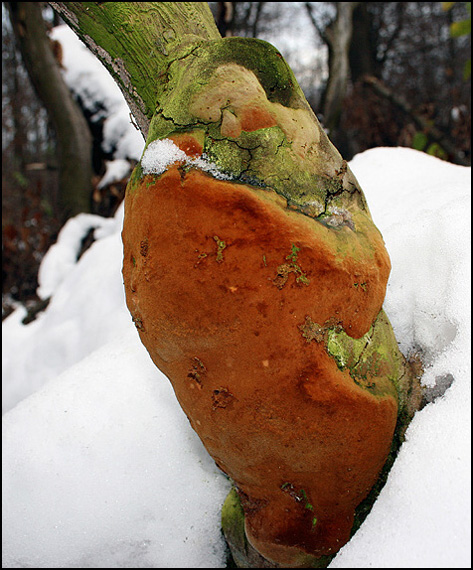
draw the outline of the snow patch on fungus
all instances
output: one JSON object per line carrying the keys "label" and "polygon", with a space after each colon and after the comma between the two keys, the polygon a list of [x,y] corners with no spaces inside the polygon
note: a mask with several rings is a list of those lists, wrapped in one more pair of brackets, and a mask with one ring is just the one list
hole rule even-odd
{"label": "snow patch on fungus", "polygon": [[209,173],[216,178],[222,180],[229,180],[232,178],[220,171],[215,164],[208,161],[205,154],[198,158],[189,156],[170,139],[160,139],[150,142],[143,154],[141,161],[141,165],[143,174],[162,174],[172,165],[176,163],[182,163],[182,165],[191,168],[195,168]]}
{"label": "snow patch on fungus", "polygon": [[347,210],[343,208],[334,207],[329,209],[327,213],[328,215],[321,218],[320,221],[325,225],[337,229],[343,226],[348,226],[351,230],[355,231],[355,228],[351,213]]}

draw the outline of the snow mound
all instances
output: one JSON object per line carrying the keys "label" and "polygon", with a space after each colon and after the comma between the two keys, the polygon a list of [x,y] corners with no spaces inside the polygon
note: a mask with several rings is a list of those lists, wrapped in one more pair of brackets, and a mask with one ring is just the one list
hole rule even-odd
{"label": "snow mound", "polygon": [[105,237],[107,230],[110,234],[114,233],[116,222],[114,219],[106,218],[96,215],[90,214],[79,214],[73,218],[69,219],[63,227],[60,232],[56,243],[52,245],[44,257],[40,266],[38,274],[38,280],[39,286],[36,292],[40,298],[45,299],[51,296],[57,289],[59,285],[75,265],[77,261],[81,248],[84,239],[90,230],[95,230],[100,228],[102,231],[101,237]]}
{"label": "snow mound", "polygon": [[[28,325],[22,325],[22,320],[26,315],[24,308],[20,307],[2,323],[2,351],[2,411],[6,412],[59,374],[120,334],[130,324],[130,317],[126,307],[121,273],[122,257],[122,246],[120,236],[123,219],[123,207],[119,207],[114,219],[82,214],[68,221],[59,235],[57,243],[52,246],[42,261],[39,272],[40,286],[37,293],[44,298],[52,294],[51,300],[46,311]],[[91,227],[97,228],[94,234],[97,240],[77,261],[77,255],[82,239]]]}
{"label": "snow mound", "polygon": [[155,367],[138,341],[132,328],[126,334],[96,351],[20,404],[4,418],[4,433],[7,437],[3,458],[3,484],[5,491],[3,505],[3,567],[10,568],[219,568],[225,563],[225,545],[220,536],[220,507],[231,486],[208,455],[177,404],[170,383]]}

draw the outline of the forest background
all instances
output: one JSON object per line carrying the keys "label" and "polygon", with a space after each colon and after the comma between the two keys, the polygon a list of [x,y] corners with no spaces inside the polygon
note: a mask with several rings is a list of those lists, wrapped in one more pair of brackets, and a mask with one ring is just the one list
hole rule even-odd
{"label": "forest background", "polygon": [[[309,102],[346,161],[368,148],[404,146],[423,151],[456,164],[471,165],[471,2],[209,2],[220,31],[225,36],[257,37],[271,42],[279,49],[292,68]],[[47,33],[62,22],[45,2],[3,2],[2,10],[2,318],[6,317],[17,303],[24,303],[33,314],[45,305],[36,295],[38,266],[68,216],[82,211],[112,217],[123,198],[127,177],[104,184],[105,164],[115,156],[115,148],[103,148],[103,127],[108,112],[98,100],[94,109],[76,94],[71,95],[87,125],[91,136],[81,137],[91,163],[84,167],[79,156],[72,160],[79,172],[90,172],[77,203],[66,211],[61,204],[62,143],[51,108],[28,62],[27,46],[22,43],[22,23],[18,5],[32,5],[46,30],[47,47],[61,71],[61,45],[47,38]],[[125,156],[132,167],[137,157]],[[82,250],[90,244],[85,238]]]}

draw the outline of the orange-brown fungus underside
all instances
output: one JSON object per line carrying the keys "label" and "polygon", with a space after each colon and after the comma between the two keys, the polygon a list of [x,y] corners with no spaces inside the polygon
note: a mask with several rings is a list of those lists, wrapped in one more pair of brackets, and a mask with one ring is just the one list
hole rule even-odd
{"label": "orange-brown fungus underside", "polygon": [[[366,334],[381,308],[390,264],[377,228],[365,237],[373,248],[357,247],[355,234],[349,237],[356,244],[349,254],[343,252],[344,234],[351,228],[331,229],[308,217],[286,209],[283,200],[272,193],[213,178],[194,169],[184,174],[175,166],[159,177],[144,176],[136,187],[127,193],[124,229],[124,276],[128,306],[143,342],[156,365],[170,378],[180,403],[213,459],[237,484],[245,513],[248,539],[262,555],[283,565],[297,565],[301,551],[317,556],[335,553],[349,538],[356,507],[371,489],[388,455],[397,417],[397,402],[393,396],[375,396],[355,383],[347,371],[339,369],[322,342],[306,341],[300,330],[307,317],[319,324],[336,321],[354,338]],[[354,287],[354,276],[366,287]],[[291,268],[279,281],[284,266]]]}

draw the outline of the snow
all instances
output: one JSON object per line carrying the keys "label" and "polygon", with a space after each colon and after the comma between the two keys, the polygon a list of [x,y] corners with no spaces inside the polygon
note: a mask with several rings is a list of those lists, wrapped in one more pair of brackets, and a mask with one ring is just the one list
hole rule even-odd
{"label": "snow", "polygon": [[231,178],[220,171],[215,164],[208,162],[205,154],[197,158],[189,156],[182,150],[170,139],[158,139],[149,144],[143,154],[141,161],[141,165],[144,174],[162,174],[172,164],[179,162],[188,167],[198,168],[211,174],[217,179],[226,180]]}
{"label": "snow", "polygon": [[[115,341],[96,351],[48,384],[46,391],[38,392],[18,405],[4,420],[4,430],[8,436],[3,462],[14,467],[5,469],[3,482],[5,490],[3,539],[6,546],[4,567],[84,568],[213,567],[223,559],[224,545],[217,539],[220,521],[219,505],[228,491],[228,483],[220,475],[195,434],[189,429],[184,414],[177,411],[171,386],[148,359],[143,348],[136,341],[134,331],[128,331]],[[197,493],[189,493],[188,489],[198,489]]]}
{"label": "snow", "polygon": [[106,186],[127,178],[131,170],[131,166],[129,161],[124,159],[117,159],[110,161],[106,161],[106,169],[105,173],[102,178],[98,184],[98,190]]}
{"label": "snow", "polygon": [[401,348],[405,354],[420,352],[426,367],[422,382],[428,386],[438,386],[438,392],[453,379],[451,387],[417,414],[407,431],[406,438],[385,487],[361,529],[342,550],[330,566],[334,568],[456,568],[471,567],[471,423],[471,288],[470,169],[449,164],[413,150],[377,148],[356,156],[350,164],[366,194],[373,217],[383,234],[393,265],[384,306],[390,318]]}
{"label": "snow", "polygon": [[[230,483],[215,467],[179,407],[168,380],[154,367],[140,341],[125,307],[122,282],[120,232],[123,213],[121,208],[109,225],[100,226],[98,241],[74,264],[78,241],[94,220],[77,217],[61,232],[58,243],[45,258],[41,270],[43,283],[53,283],[51,305],[34,323],[21,325],[22,310],[15,311],[3,324],[3,376],[4,398],[3,437],[4,524],[3,567],[136,567],[225,568],[225,547],[219,528],[219,512]],[[421,353],[426,365],[424,383],[433,386],[453,377],[453,384],[415,416],[386,485],[362,527],[331,563],[332,568],[377,568],[470,567],[471,494],[470,417],[470,235],[470,169],[447,163],[413,150],[377,148],[356,156],[351,165],[367,196],[374,219],[383,234],[393,265],[385,306],[404,353]]]}
{"label": "snow", "polygon": [[[129,315],[125,306],[121,272],[122,246],[120,240],[123,211],[122,206],[113,219],[96,216],[80,215],[68,222],[60,233],[59,240],[46,255],[40,267],[38,293],[45,298],[54,292],[47,310],[28,326],[20,325],[25,313],[24,308],[19,308],[3,324],[2,346],[3,354],[2,410],[7,411],[44,384],[104,344],[114,339],[119,332],[129,324]],[[92,225],[100,228],[94,233],[98,239],[75,264],[80,243]]]}
{"label": "snow", "polygon": [[64,278],[71,270],[75,264],[79,255],[83,239],[87,234],[91,230],[99,228],[105,229],[110,228],[112,233],[116,224],[115,220],[91,214],[80,214],[75,217],[68,220],[61,230],[57,241],[48,251],[44,257],[38,273],[38,278],[39,286],[37,293],[40,298],[45,299],[51,296],[55,291]]}
{"label": "snow", "polygon": [[169,139],[152,141],[147,147],[142,158],[141,164],[144,174],[148,174],[152,173],[157,174],[161,174],[165,172],[169,166],[177,162],[186,162],[189,156]]}

